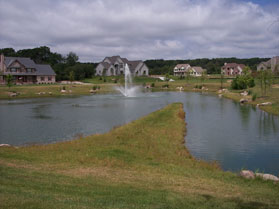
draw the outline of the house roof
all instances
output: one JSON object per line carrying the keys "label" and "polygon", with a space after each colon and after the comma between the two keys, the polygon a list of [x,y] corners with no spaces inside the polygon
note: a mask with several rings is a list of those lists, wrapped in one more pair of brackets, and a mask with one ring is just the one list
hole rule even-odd
{"label": "house roof", "polygon": [[143,62],[139,60],[135,60],[137,61],[128,61],[127,63],[129,66],[130,71],[133,72],[134,72],[137,66],[141,63]]}
{"label": "house roof", "polygon": [[[4,62],[8,69],[9,67],[14,61],[18,61],[20,64],[24,65],[25,68],[32,68],[36,69],[36,71],[31,73],[13,73],[11,74],[20,75],[56,75],[56,74],[53,70],[50,65],[44,64],[36,64],[33,60],[29,58],[17,57],[5,57]],[[9,72],[8,74],[10,74]]]}
{"label": "house roof", "polygon": [[198,66],[193,66],[195,67],[192,67],[196,72],[201,73],[205,71],[206,70]]}
{"label": "house roof", "polygon": [[238,67],[238,66],[243,69],[245,66],[244,64],[230,63],[225,63],[223,67],[221,68],[231,68]]}
{"label": "house roof", "polygon": [[50,65],[44,64],[36,64],[36,71],[37,69],[36,74],[39,75],[56,75],[56,74],[53,70]]}
{"label": "house roof", "polygon": [[35,63],[32,59],[28,58],[20,57],[5,57],[5,64],[7,67],[8,68],[14,61],[18,61],[19,62],[27,68],[35,68],[36,64]]}
{"label": "house roof", "polygon": [[188,64],[178,64],[174,67],[179,69],[183,67],[186,69],[191,66]]}

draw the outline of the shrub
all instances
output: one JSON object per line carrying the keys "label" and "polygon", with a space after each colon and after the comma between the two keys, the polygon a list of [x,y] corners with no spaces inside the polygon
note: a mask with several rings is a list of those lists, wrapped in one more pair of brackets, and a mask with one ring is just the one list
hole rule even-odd
{"label": "shrub", "polygon": [[102,80],[102,77],[100,77],[99,80]]}
{"label": "shrub", "polygon": [[253,93],[252,97],[252,101],[255,101],[257,98],[257,94],[255,93]]}
{"label": "shrub", "polygon": [[97,90],[97,86],[93,86],[92,88],[93,90]]}
{"label": "shrub", "polygon": [[255,85],[254,78],[250,75],[240,75],[242,76],[238,76],[232,81],[231,86],[232,89],[237,90],[247,89],[247,87],[254,87]]}
{"label": "shrub", "polygon": [[62,90],[66,90],[66,87],[64,86],[62,86]]}
{"label": "shrub", "polygon": [[106,79],[104,78],[103,82],[106,82]]}
{"label": "shrub", "polygon": [[253,91],[249,89],[248,91],[248,95],[250,95],[254,92]]}
{"label": "shrub", "polygon": [[169,88],[169,85],[167,84],[165,84],[161,87],[165,88]]}
{"label": "shrub", "polygon": [[155,83],[153,83],[152,82],[151,87],[155,87]]}

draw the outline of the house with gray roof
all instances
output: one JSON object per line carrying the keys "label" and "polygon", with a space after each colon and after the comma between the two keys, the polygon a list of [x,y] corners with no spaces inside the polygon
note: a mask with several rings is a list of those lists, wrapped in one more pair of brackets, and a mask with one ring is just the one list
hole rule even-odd
{"label": "house with gray roof", "polygon": [[104,76],[109,76],[124,75],[125,70],[124,68],[126,64],[129,66],[130,72],[131,72],[133,76],[148,76],[149,74],[149,70],[147,66],[141,60],[131,61],[125,58],[121,58],[120,56],[113,56],[111,57],[105,57],[103,61],[99,63],[97,67],[96,66],[96,71],[95,75]]}
{"label": "house with gray roof", "polygon": [[56,81],[56,75],[50,65],[42,64],[37,64],[32,60],[30,58],[18,57],[6,57],[2,54],[1,53],[0,60],[0,82],[1,84],[5,84],[5,76],[9,74],[13,76],[13,80],[15,84],[46,84],[55,83]]}
{"label": "house with gray roof", "polygon": [[279,56],[276,56],[274,57],[269,60],[265,62],[261,62],[257,67],[257,71],[265,70],[270,69],[273,71],[271,72],[277,72],[278,74],[279,70]]}
{"label": "house with gray roof", "polygon": [[177,64],[174,68],[174,76],[186,76],[188,74],[191,76],[198,77],[202,75],[202,73],[204,73],[207,71],[201,67],[197,66],[195,66],[191,67],[190,64]]}

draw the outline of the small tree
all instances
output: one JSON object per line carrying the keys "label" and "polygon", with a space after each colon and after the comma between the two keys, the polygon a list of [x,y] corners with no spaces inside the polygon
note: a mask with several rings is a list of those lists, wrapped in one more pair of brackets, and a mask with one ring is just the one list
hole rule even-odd
{"label": "small tree", "polygon": [[221,71],[220,78],[220,84],[221,84],[220,88],[223,89],[224,77],[224,75]]}
{"label": "small tree", "polygon": [[191,77],[189,69],[186,73],[186,83],[188,84],[190,80]]}
{"label": "small tree", "polygon": [[204,70],[201,75],[200,79],[201,81],[202,86],[206,78],[206,71]]}
{"label": "small tree", "polygon": [[69,74],[69,79],[71,83],[74,81],[74,75],[75,77],[74,72],[75,71],[71,71]]}
{"label": "small tree", "polygon": [[170,76],[168,72],[166,75],[165,73],[165,81],[169,82],[168,81],[170,80]]}
{"label": "small tree", "polygon": [[261,70],[258,75],[258,78],[260,82],[261,92],[262,96],[266,96],[267,90],[271,88],[271,86],[273,79],[273,75],[271,69],[266,69],[268,70]]}
{"label": "small tree", "polygon": [[6,78],[5,76],[7,85],[9,88],[9,90],[12,85],[13,77],[11,74],[7,74],[9,75],[6,75]]}

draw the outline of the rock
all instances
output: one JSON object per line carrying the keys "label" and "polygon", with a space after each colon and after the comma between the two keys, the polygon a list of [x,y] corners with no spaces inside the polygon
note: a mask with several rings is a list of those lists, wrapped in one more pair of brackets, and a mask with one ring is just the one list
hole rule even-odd
{"label": "rock", "polygon": [[263,103],[257,104],[257,106],[263,106],[272,105],[272,103],[270,102],[265,102]]}
{"label": "rock", "polygon": [[258,177],[259,177],[265,180],[279,181],[279,178],[273,175],[269,174],[260,173],[256,173],[255,176]]}
{"label": "rock", "polygon": [[245,96],[249,95],[248,94],[248,93],[249,92],[245,91],[241,93],[240,94],[240,95]]}
{"label": "rock", "polygon": [[97,91],[92,89],[91,88],[90,93],[96,93]]}
{"label": "rock", "polygon": [[11,92],[10,97],[14,97],[17,96],[17,93],[12,93]]}
{"label": "rock", "polygon": [[220,89],[219,91],[218,89],[218,94],[222,94],[223,91]]}
{"label": "rock", "polygon": [[52,95],[52,92],[48,92],[49,95]]}
{"label": "rock", "polygon": [[220,97],[218,98],[222,98],[223,95],[221,94],[217,95]]}
{"label": "rock", "polygon": [[68,91],[64,90],[61,90],[61,93],[66,93]]}
{"label": "rock", "polygon": [[10,147],[12,145],[6,144],[0,144],[0,147]]}
{"label": "rock", "polygon": [[239,102],[243,104],[244,103],[248,102],[248,100],[243,98],[242,99],[241,98]]}
{"label": "rock", "polygon": [[72,93],[72,90],[69,90],[69,93]]}
{"label": "rock", "polygon": [[228,89],[222,89],[223,92],[226,93],[228,92]]}
{"label": "rock", "polygon": [[240,176],[245,178],[248,179],[254,179],[255,177],[255,175],[253,171],[247,170],[243,170],[240,172]]}
{"label": "rock", "polygon": [[184,90],[184,89],[181,85],[180,87],[176,87],[176,89],[180,91]]}

